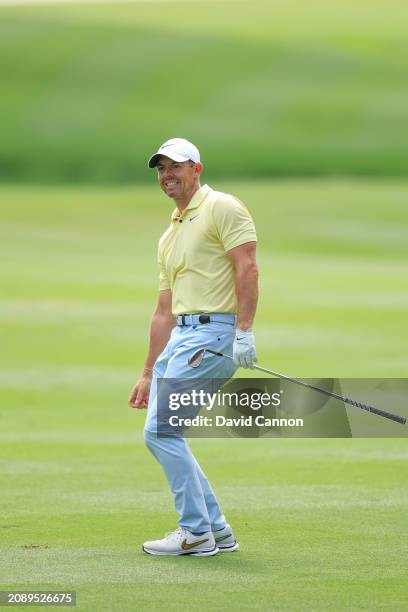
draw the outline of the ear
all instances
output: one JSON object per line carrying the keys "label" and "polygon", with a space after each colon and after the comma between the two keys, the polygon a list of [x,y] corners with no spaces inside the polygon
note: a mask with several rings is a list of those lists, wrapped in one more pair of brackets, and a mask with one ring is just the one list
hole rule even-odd
{"label": "ear", "polygon": [[197,162],[195,165],[196,171],[198,175],[200,175],[203,169],[203,164],[201,162]]}

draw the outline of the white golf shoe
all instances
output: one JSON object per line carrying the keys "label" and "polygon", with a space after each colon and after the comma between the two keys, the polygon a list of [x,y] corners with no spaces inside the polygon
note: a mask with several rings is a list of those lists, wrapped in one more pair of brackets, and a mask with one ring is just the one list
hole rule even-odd
{"label": "white golf shoe", "polygon": [[183,555],[204,556],[212,556],[218,553],[218,548],[215,542],[214,536],[211,531],[205,533],[200,536],[194,535],[185,528],[180,527],[173,532],[168,533],[164,539],[145,542],[142,547],[144,552],[154,555],[171,556]]}
{"label": "white golf shoe", "polygon": [[239,545],[229,524],[227,524],[224,529],[214,532],[213,533],[216,545],[219,549],[219,552],[232,552],[238,549]]}

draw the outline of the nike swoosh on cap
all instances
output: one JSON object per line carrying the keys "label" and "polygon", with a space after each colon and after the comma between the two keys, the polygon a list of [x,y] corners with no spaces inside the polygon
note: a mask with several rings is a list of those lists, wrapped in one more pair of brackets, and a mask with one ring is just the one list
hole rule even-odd
{"label": "nike swoosh on cap", "polygon": [[181,548],[184,550],[190,550],[190,549],[195,547],[208,541],[208,538],[190,543],[187,543],[186,539],[185,538],[181,544]]}

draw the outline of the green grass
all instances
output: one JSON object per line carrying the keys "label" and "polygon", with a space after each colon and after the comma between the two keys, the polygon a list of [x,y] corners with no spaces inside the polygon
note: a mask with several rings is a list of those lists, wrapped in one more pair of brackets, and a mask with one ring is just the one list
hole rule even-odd
{"label": "green grass", "polygon": [[407,4],[401,0],[332,3],[315,0],[307,3],[256,0],[252,2],[165,2],[80,6],[1,8],[0,43],[0,115],[5,118],[0,143],[0,174],[9,180],[121,182],[148,181],[146,158],[167,137],[181,135],[198,142],[211,177],[249,177],[337,175],[406,176],[407,142],[403,128],[408,119],[407,57],[408,45],[405,30]]}
{"label": "green grass", "polygon": [[[158,559],[142,555],[140,545],[144,540],[160,536],[177,524],[165,477],[142,443],[143,414],[127,408],[127,397],[144,361],[149,321],[157,290],[156,241],[167,225],[172,204],[153,186],[123,188],[3,187],[0,192],[2,215],[0,234],[2,300],[0,306],[2,327],[0,440],[1,508],[0,531],[0,586],[4,589],[76,589],[79,610],[129,611],[139,609],[200,610],[366,610],[404,611],[407,607],[405,555],[407,501],[407,445],[405,439],[299,440],[192,440],[192,446],[212,482],[242,545],[239,553],[207,559]],[[319,181],[216,183],[212,186],[234,192],[247,202],[258,224],[261,297],[255,330],[260,363],[300,376],[407,377],[406,274],[407,182]],[[49,548],[25,548],[43,544]]]}
{"label": "green grass", "polygon": [[[148,557],[140,551],[141,541],[159,536],[172,527],[176,519],[163,477],[137,436],[128,432],[142,418],[136,414],[131,422],[117,416],[117,431],[95,431],[97,420],[105,415],[103,394],[99,395],[101,405],[93,410],[94,428],[89,424],[87,433],[61,432],[46,439],[21,431],[20,443],[1,441],[7,460],[2,472],[11,480],[7,487],[7,507],[2,523],[16,524],[16,528],[2,529],[2,588],[76,589],[79,609],[117,611],[141,609],[198,610],[305,610],[385,610],[402,611],[406,609],[406,568],[404,564],[407,502],[406,481],[407,446],[405,440],[293,441],[229,440],[195,441],[192,445],[217,490],[224,509],[237,532],[241,546],[239,553],[206,559]],[[29,544],[47,544],[48,549],[25,549]],[[80,396],[77,406],[90,413]]]}
{"label": "green grass", "polygon": [[[212,183],[214,187],[230,190],[248,203],[257,223],[261,277],[261,295],[257,325],[259,351],[263,361],[302,376],[406,376],[408,372],[406,310],[408,301],[406,280],[407,242],[407,183],[331,181],[281,182]],[[173,204],[154,186],[117,189],[67,188],[2,188],[1,246],[3,253],[1,279],[4,296],[2,311],[9,337],[7,368],[12,369],[14,362],[31,367],[33,361],[56,370],[53,375],[58,381],[58,367],[68,367],[71,380],[83,379],[84,366],[91,369],[86,376],[98,376],[98,368],[114,368],[117,381],[126,378],[134,364],[141,364],[152,310],[158,286],[156,260],[157,240],[167,226]],[[28,333],[31,341],[22,352],[21,348]]]}

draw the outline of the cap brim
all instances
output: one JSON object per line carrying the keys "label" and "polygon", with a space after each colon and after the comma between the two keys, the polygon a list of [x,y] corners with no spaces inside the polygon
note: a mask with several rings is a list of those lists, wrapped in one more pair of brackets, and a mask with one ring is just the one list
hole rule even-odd
{"label": "cap brim", "polygon": [[162,157],[167,157],[174,161],[179,162],[183,162],[188,161],[189,158],[184,156],[169,152],[165,154],[163,153],[157,153],[151,156],[148,162],[148,167],[150,168],[154,168],[157,164],[159,157],[164,156]]}

